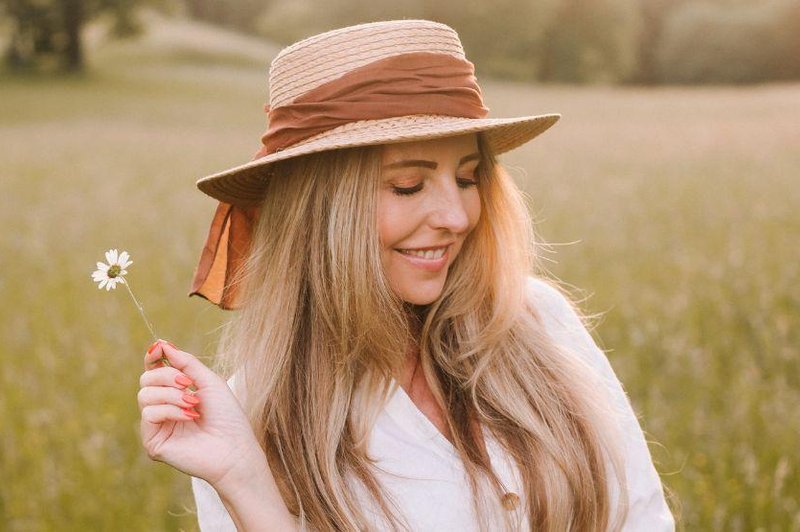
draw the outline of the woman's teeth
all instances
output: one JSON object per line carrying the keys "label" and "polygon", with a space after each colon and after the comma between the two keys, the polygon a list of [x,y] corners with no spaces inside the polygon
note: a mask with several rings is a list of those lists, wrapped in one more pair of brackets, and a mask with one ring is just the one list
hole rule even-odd
{"label": "woman's teeth", "polygon": [[398,249],[401,253],[426,259],[438,259],[442,257],[445,252],[447,248],[443,247],[444,248],[440,248],[432,250],[410,250]]}

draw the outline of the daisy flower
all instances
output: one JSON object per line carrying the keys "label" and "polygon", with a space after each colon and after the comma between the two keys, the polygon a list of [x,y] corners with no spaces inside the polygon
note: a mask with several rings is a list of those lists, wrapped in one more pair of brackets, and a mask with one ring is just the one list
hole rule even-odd
{"label": "daisy flower", "polygon": [[106,288],[107,292],[115,288],[117,283],[125,283],[124,277],[127,273],[126,268],[130,266],[133,262],[129,260],[129,254],[125,251],[119,254],[117,249],[112,249],[105,252],[106,263],[101,262],[97,262],[97,270],[92,273],[92,278],[94,282],[98,283],[98,289]]}
{"label": "daisy flower", "polygon": [[105,252],[106,262],[97,262],[97,270],[92,273],[91,276],[94,282],[98,283],[98,289],[106,288],[109,291],[116,288],[117,284],[121,284],[125,287],[133,302],[137,308],[143,320],[154,340],[158,339],[152,326],[146,315],[142,306],[134,294],[129,283],[124,277],[128,272],[126,268],[133,264],[127,251],[122,251],[120,254],[117,249],[111,249]]}

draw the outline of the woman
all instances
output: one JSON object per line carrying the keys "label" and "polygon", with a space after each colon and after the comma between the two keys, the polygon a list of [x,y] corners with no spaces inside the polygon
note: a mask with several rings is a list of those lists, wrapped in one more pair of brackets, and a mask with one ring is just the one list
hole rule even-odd
{"label": "woman", "polygon": [[532,234],[523,199],[494,156],[535,138],[559,118],[555,115],[490,120],[457,34],[446,25],[425,21],[392,21],[350,27],[312,37],[282,50],[271,66],[269,127],[252,162],[199,180],[199,188],[220,201],[192,290],[225,308],[239,309],[223,335],[217,373],[165,341],[149,348],[141,381],[142,441],[149,455],[192,476],[201,530],[363,530],[672,530],[674,526],[639,425],[616,377],[566,299],[546,282],[532,277]]}

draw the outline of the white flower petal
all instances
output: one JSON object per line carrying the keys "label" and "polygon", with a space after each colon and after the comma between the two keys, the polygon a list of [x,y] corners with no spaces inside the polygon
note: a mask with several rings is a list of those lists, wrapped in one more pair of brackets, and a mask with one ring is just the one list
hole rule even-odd
{"label": "white flower petal", "polygon": [[126,252],[128,251],[124,251],[119,255],[118,260],[118,264],[119,264],[124,268],[123,264],[129,259],[129,254]]}
{"label": "white flower petal", "polygon": [[118,275],[120,276],[120,277],[125,275],[127,274],[127,270],[122,269]]}
{"label": "white flower petal", "polygon": [[133,264],[133,261],[130,261],[130,260],[123,264],[121,262],[120,266],[123,268],[126,268]]}
{"label": "white flower petal", "polygon": [[101,262],[97,262],[98,271],[107,272],[110,266],[107,264]]}
{"label": "white flower petal", "polygon": [[114,263],[116,259],[116,250],[113,249],[109,249],[105,254],[106,262],[110,264]]}
{"label": "white flower petal", "polygon": [[111,280],[107,279],[102,279],[99,284],[98,288],[101,289]]}

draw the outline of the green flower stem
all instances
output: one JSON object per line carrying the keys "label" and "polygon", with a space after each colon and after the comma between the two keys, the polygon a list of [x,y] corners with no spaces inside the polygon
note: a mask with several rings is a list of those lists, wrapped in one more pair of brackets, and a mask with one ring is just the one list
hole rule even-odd
{"label": "green flower stem", "polygon": [[[137,299],[131,289],[126,279],[122,279],[122,284],[126,287],[127,291],[132,299],[139,312],[149,331],[152,337],[154,342],[159,340],[154,330],[152,325],[146,316],[144,310],[142,306]],[[161,360],[166,366],[170,366],[170,364],[166,357],[162,355]]]}

